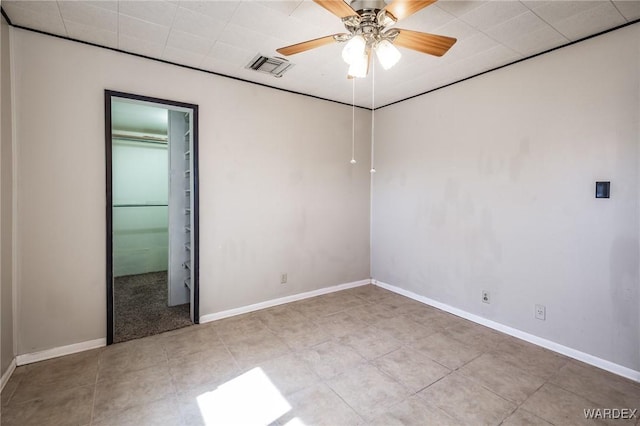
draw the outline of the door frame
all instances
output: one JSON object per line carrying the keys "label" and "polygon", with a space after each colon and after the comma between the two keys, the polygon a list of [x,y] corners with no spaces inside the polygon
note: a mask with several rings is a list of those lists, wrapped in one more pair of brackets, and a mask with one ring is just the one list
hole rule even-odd
{"label": "door frame", "polygon": [[198,105],[117,91],[108,89],[104,91],[105,97],[105,127],[106,203],[105,207],[106,221],[106,322],[107,329],[106,334],[107,345],[113,344],[114,332],[113,249],[113,219],[112,206],[113,202],[112,181],[112,125],[111,106],[113,98],[121,98],[165,105],[169,108],[173,106],[192,110],[193,124],[193,135],[192,148],[193,166],[191,171],[193,178],[193,209],[192,240],[191,244],[194,255],[194,280],[192,287],[194,304],[193,308],[195,325],[199,323],[199,221],[198,140],[199,136],[198,119]]}

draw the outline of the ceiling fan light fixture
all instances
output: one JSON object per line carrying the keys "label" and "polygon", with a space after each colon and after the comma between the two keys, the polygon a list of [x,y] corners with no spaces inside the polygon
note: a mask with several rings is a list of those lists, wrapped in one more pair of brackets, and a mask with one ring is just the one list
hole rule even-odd
{"label": "ceiling fan light fixture", "polygon": [[376,55],[382,67],[387,70],[394,66],[401,58],[401,53],[392,43],[387,40],[381,40],[377,45],[375,49]]}
{"label": "ceiling fan light fixture", "polygon": [[344,48],[342,52],[342,57],[345,62],[350,65],[359,60],[365,54],[366,46],[366,42],[364,38],[360,35],[355,35],[348,41]]}
{"label": "ceiling fan light fixture", "polygon": [[348,72],[348,76],[354,78],[364,78],[367,76],[368,68],[368,64],[369,58],[367,54],[363,53],[358,59],[351,63]]}

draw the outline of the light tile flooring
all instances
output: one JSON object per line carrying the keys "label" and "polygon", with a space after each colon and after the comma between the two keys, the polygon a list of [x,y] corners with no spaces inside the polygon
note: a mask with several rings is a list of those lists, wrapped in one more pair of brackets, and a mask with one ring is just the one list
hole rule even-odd
{"label": "light tile flooring", "polygon": [[[370,285],[280,306],[249,314],[17,368],[2,394],[2,425],[202,425],[206,424],[371,425],[540,425],[607,424],[584,419],[584,408],[640,408],[640,385]],[[609,424],[640,424],[637,420],[614,420]]]}

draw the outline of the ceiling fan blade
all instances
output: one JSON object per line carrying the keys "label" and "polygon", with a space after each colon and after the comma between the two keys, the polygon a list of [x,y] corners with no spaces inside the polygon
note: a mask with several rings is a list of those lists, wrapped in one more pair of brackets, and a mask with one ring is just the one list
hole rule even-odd
{"label": "ceiling fan blade", "polygon": [[437,1],[438,0],[394,0],[384,8],[385,10],[398,20],[403,19],[411,15],[424,8]]}
{"label": "ceiling fan blade", "polygon": [[334,37],[341,34],[337,34],[335,35],[331,35],[311,40],[280,48],[276,49],[277,52],[283,55],[287,56],[299,53],[335,42],[336,41]]}
{"label": "ceiling fan blade", "polygon": [[456,43],[457,39],[450,37],[425,33],[402,29],[396,29],[400,32],[393,42],[394,45],[399,46],[436,56],[442,56]]}
{"label": "ceiling fan blade", "polygon": [[349,5],[342,0],[312,0],[333,14],[341,18],[357,15],[357,12],[352,9]]}

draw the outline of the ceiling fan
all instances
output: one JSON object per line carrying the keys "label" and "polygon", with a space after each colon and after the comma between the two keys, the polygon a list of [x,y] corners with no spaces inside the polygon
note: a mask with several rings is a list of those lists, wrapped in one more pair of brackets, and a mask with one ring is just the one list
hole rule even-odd
{"label": "ceiling fan", "polygon": [[377,58],[384,69],[389,69],[398,62],[402,53],[394,46],[398,46],[437,56],[443,56],[457,40],[450,37],[397,28],[388,28],[398,21],[411,15],[433,3],[438,0],[393,0],[388,4],[383,0],[353,0],[348,4],[342,0],[312,0],[341,19],[348,33],[335,34],[277,49],[278,53],[287,56],[299,53],[335,42],[347,42],[341,56],[349,65],[348,78],[367,77],[372,51],[375,51]]}

